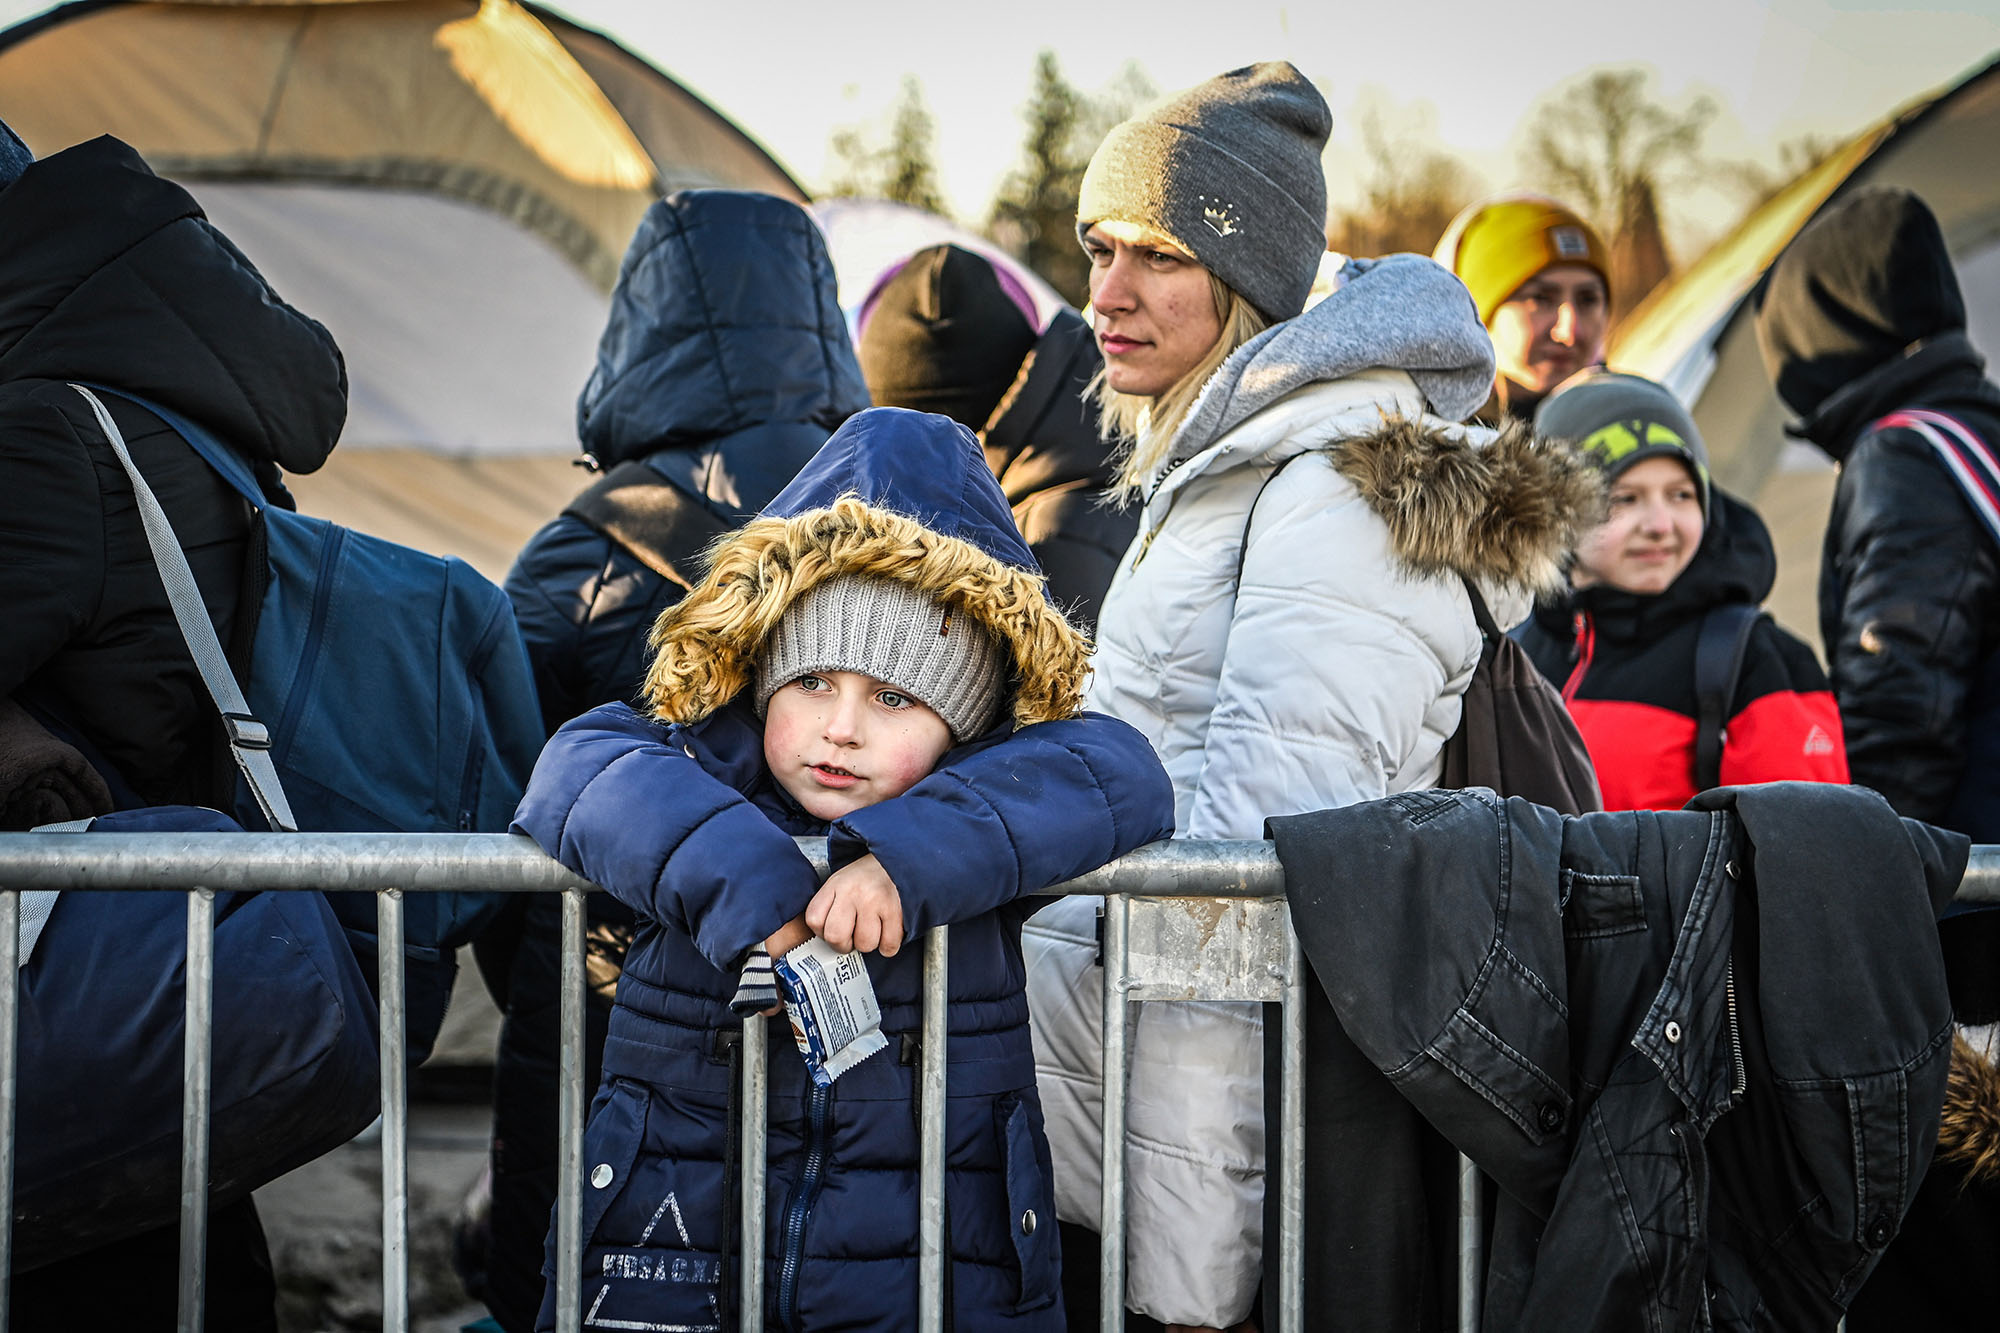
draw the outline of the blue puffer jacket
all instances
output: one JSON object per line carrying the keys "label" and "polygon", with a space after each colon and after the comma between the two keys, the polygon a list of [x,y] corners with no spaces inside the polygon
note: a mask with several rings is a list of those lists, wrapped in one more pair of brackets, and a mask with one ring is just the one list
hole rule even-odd
{"label": "blue puffer jacket", "polygon": [[[679,192],[651,206],[625,255],[595,367],[578,401],[581,447],[605,469],[637,461],[731,527],[760,510],[797,472],[841,422],[870,403],[838,306],[833,268],[817,226],[802,208],[772,196],[717,190]],[[529,648],[548,730],[602,701],[633,698],[643,670],[646,633],[659,613],[686,591],[628,547],[575,513],[564,513],[541,529],[523,549],[505,583]]]}
{"label": "blue puffer jacket", "polygon": [[[1018,933],[1029,895],[1171,832],[1171,791],[1158,760],[1136,730],[1102,715],[1074,714],[1083,646],[1045,601],[1006,503],[969,433],[944,418],[880,408],[849,422],[762,518],[717,550],[710,573],[673,615],[703,620],[700,649],[681,660],[670,632],[648,685],[648,703],[671,724],[610,704],[564,725],[543,753],[516,821],[548,851],[628,904],[642,923],[628,955],[584,1147],[584,1308],[606,1326],[711,1328],[733,1325],[730,1151],[731,1047],[741,1025],[728,1006],[746,953],[806,907],[817,885],[792,836],[825,833],[834,867],[874,854],[899,886],[908,935],[950,923],[948,1227],[953,1325],[958,1331],[1061,1329],[1053,1190],[1035,1082]],[[976,587],[966,600],[935,594],[1002,637],[1016,666],[1012,721],[947,754],[936,771],[904,794],[825,825],[802,812],[771,778],[762,760],[761,725],[742,698],[704,712],[715,680],[740,682],[763,637],[754,629],[818,580],[864,569],[930,591],[933,577]],[[813,1088],[782,1024],[772,1028],[766,1293],[771,1323],[789,1329],[915,1327],[918,1278],[916,1039],[921,1019],[922,949],[907,946],[892,959],[866,958],[891,1045],[824,1090]],[[739,624],[717,627],[716,608],[743,608]],[[539,1326],[554,1325],[553,1284]]]}

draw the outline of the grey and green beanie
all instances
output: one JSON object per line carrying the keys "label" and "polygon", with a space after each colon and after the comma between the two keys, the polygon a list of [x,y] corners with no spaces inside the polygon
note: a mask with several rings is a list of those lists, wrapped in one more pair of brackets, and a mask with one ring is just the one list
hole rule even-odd
{"label": "grey and green beanie", "polygon": [[1669,390],[1654,381],[1620,372],[1594,371],[1571,378],[1543,401],[1534,418],[1533,429],[1537,438],[1568,443],[1604,473],[1607,485],[1634,464],[1651,457],[1672,457],[1684,463],[1697,480],[1704,519],[1710,512],[1711,477],[1706,447],[1690,414]]}

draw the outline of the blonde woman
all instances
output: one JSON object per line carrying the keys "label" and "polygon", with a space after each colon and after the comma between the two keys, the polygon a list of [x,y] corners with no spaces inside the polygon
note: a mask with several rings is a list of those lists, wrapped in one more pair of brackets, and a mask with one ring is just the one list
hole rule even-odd
{"label": "blonde woman", "polygon": [[[1301,314],[1324,252],[1325,185],[1319,158],[1331,121],[1321,94],[1288,63],[1267,63],[1222,75],[1113,130],[1093,157],[1080,194],[1078,233],[1090,257],[1093,328],[1106,362],[1099,393],[1106,428],[1128,442],[1119,487],[1143,504],[1138,533],[1107,593],[1089,705],[1134,725],[1156,746],[1174,783],[1177,829],[1191,838],[1261,838],[1265,817],[1333,807],[1433,784],[1481,645],[1464,580],[1476,579],[1502,625],[1525,615],[1532,589],[1550,585],[1593,500],[1588,480],[1517,433],[1498,438],[1457,425],[1487,398],[1494,352],[1463,284],[1431,260],[1407,255],[1340,265],[1330,296]],[[1256,1005],[1178,1003],[1143,1005],[1135,1026],[1127,1148],[1128,1305],[1173,1329],[1243,1328],[1261,1278],[1264,1156],[1261,1013]],[[1102,971],[1095,965],[1092,903],[1072,899],[1044,911],[1030,927],[1030,996],[1062,1218],[1094,1228],[1098,1221]],[[1380,1201],[1328,1197],[1368,1188],[1351,1175],[1316,1175],[1308,1235],[1340,1248],[1333,1207],[1361,1215],[1370,1243],[1408,1248],[1382,1221]],[[1380,1317],[1343,1296],[1356,1328],[1411,1328],[1401,1292],[1387,1292]]]}

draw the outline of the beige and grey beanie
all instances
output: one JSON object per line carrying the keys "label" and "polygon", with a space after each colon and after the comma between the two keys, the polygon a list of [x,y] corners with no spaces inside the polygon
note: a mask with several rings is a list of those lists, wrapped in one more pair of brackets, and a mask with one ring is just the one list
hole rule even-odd
{"label": "beige and grey beanie", "polygon": [[1079,191],[1078,236],[1104,220],[1138,224],[1170,238],[1274,323],[1300,314],[1325,249],[1326,187],[1321,155],[1331,130],[1331,113],[1321,93],[1288,61],[1251,65],[1215,77],[1115,127],[1092,156]]}
{"label": "beige and grey beanie", "polygon": [[786,610],[768,637],[756,665],[755,702],[760,717],[777,689],[801,676],[818,671],[851,671],[880,679],[926,704],[945,721],[955,740],[963,742],[986,732],[997,716],[1006,684],[1007,657],[991,634],[969,616],[957,615],[923,592],[903,582],[847,574],[818,584],[797,598]]}

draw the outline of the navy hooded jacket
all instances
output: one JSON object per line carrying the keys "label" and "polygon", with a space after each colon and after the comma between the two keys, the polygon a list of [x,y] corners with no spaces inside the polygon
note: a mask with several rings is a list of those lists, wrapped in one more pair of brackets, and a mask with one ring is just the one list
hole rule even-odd
{"label": "navy hooded jacket", "polygon": [[[578,432],[583,450],[603,469],[642,462],[660,482],[695,500],[722,526],[733,526],[758,511],[790,480],[840,423],[870,402],[837,303],[833,268],[817,226],[801,207],[769,195],[717,190],[680,192],[651,206],[624,257],[594,369],[578,401]],[[646,633],[661,610],[679,599],[686,587],[654,569],[631,548],[572,511],[543,527],[523,549],[505,583],[529,649],[548,730],[599,702],[632,698],[642,671]]]}
{"label": "navy hooded jacket", "polygon": [[[626,962],[584,1150],[585,1308],[638,1327],[726,1325],[736,1288],[728,1272],[732,1071],[727,1052],[741,1026],[728,1007],[746,953],[806,908],[818,885],[793,836],[825,833],[834,868],[872,853],[899,886],[908,935],[950,924],[947,1231],[956,1329],[1060,1329],[1053,1193],[1034,1075],[1018,930],[1030,895],[1171,832],[1171,791],[1159,762],[1138,732],[1105,716],[1084,714],[995,729],[952,751],[908,792],[825,825],[805,814],[770,777],[749,701],[739,697],[689,723],[665,724],[618,703],[564,725],[545,750],[517,816],[517,827],[629,906],[641,922]],[[896,1328],[916,1325],[918,1208],[915,1037],[921,1026],[922,949],[906,948],[892,958],[866,957],[891,1044],[825,1089],[815,1089],[781,1026],[771,1042],[766,1288],[770,1321],[785,1328]],[[917,587],[940,552],[959,578],[1020,579],[1036,568],[971,434],[943,417],[879,408],[852,420],[737,541],[741,562],[724,547],[681,611],[729,602],[731,568],[741,564],[759,577],[778,567],[786,601],[804,591],[801,566],[772,553],[807,546],[838,577],[847,551],[894,548]],[[991,597],[956,604],[1000,633],[1015,662],[1014,721],[1033,716],[1053,613],[1032,581],[1032,608]],[[760,637],[711,633],[719,680],[754,659]],[[648,694],[656,712],[684,710],[656,669]],[[554,1326],[552,1294],[540,1326]]]}

